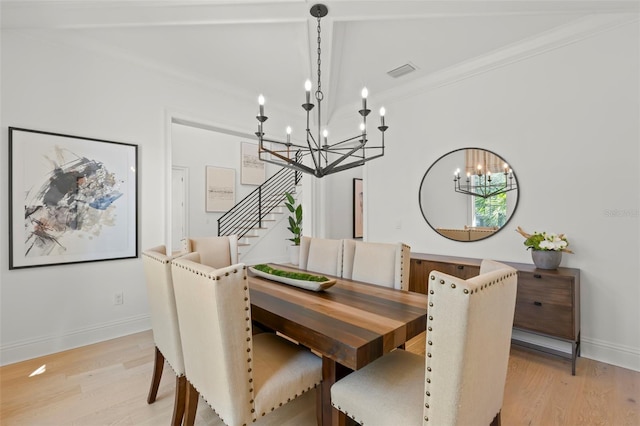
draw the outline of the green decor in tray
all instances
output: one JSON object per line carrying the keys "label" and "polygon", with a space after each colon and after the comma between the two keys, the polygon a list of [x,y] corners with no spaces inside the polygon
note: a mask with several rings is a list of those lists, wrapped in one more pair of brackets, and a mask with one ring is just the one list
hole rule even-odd
{"label": "green decor in tray", "polygon": [[276,269],[264,264],[260,264],[248,268],[252,273],[260,277],[312,291],[323,291],[336,284],[336,279],[330,279],[324,276],[310,274],[302,272],[294,272]]}
{"label": "green decor in tray", "polygon": [[321,276],[298,272],[293,272],[276,269],[269,266],[265,264],[254,265],[253,268],[266,273],[272,275],[289,278],[297,280],[320,282],[329,281],[328,277]]}

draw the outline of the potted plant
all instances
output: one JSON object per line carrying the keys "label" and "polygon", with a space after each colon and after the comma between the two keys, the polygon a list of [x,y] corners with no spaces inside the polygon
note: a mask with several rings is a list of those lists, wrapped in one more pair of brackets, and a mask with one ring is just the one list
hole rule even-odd
{"label": "potted plant", "polygon": [[293,238],[288,238],[289,241],[293,242],[293,245],[289,247],[290,262],[294,265],[298,265],[299,261],[299,249],[302,232],[302,207],[299,203],[296,207],[296,201],[289,191],[284,194],[286,195],[285,205],[291,214],[288,218],[289,224],[288,230],[293,234]]}
{"label": "potted plant", "polygon": [[560,264],[562,257],[562,252],[573,253],[568,247],[569,243],[565,235],[545,232],[535,232],[532,234],[527,233],[520,226],[515,230],[526,238],[524,244],[527,248],[532,250],[532,259],[537,268],[544,269],[556,269]]}

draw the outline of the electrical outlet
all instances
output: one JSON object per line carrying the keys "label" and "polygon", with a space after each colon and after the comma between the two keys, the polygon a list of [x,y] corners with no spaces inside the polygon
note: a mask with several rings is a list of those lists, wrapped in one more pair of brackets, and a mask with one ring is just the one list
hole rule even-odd
{"label": "electrical outlet", "polygon": [[124,301],[123,292],[118,292],[114,294],[114,298],[113,301],[114,305],[122,305]]}

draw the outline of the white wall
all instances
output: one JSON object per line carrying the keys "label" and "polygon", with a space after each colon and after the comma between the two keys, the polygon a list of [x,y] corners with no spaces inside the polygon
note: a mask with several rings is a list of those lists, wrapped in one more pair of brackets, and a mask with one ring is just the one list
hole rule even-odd
{"label": "white wall", "polygon": [[[388,147],[386,157],[367,163],[365,188],[369,201],[366,210],[368,239],[375,241],[404,241],[412,247],[412,251],[532,263],[523,245],[523,238],[513,230],[519,225],[528,231],[543,230],[566,233],[576,254],[564,256],[563,266],[581,268],[582,356],[640,370],[640,325],[639,216],[640,178],[639,155],[639,36],[636,22],[446,86],[416,95],[388,105]],[[517,173],[520,190],[519,206],[507,229],[484,241],[465,243],[451,241],[437,235],[424,221],[418,205],[419,185],[426,169],[442,154],[467,145],[486,148],[506,158]]]}
{"label": "white wall", "polygon": [[[125,61],[101,56],[82,48],[52,44],[26,32],[2,30],[1,97],[1,131],[0,168],[6,172],[8,164],[8,127],[12,126],[137,144],[139,148],[139,245],[142,250],[165,242],[165,203],[167,162],[165,144],[168,112],[173,111],[192,118],[215,117],[216,122],[251,133],[254,129],[255,102],[227,98],[203,88],[178,81]],[[2,247],[0,263],[0,363],[5,364],[150,328],[141,259],[123,260],[16,270],[8,271],[8,221],[4,219],[8,206],[8,180],[4,175],[0,187],[0,208],[3,218],[0,228]],[[124,305],[113,306],[114,293],[124,291]]]}

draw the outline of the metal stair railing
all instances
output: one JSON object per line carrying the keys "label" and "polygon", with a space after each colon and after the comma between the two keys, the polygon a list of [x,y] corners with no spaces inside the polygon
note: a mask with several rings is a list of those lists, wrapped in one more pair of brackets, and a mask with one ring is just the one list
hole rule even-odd
{"label": "metal stair railing", "polygon": [[[288,168],[283,168],[268,179],[229,210],[218,219],[218,236],[236,235],[241,238],[254,228],[262,228],[264,218],[268,215],[285,200],[285,192],[295,192],[295,188],[302,177],[302,173]],[[302,155],[299,151],[296,154],[296,158],[299,162]]]}

